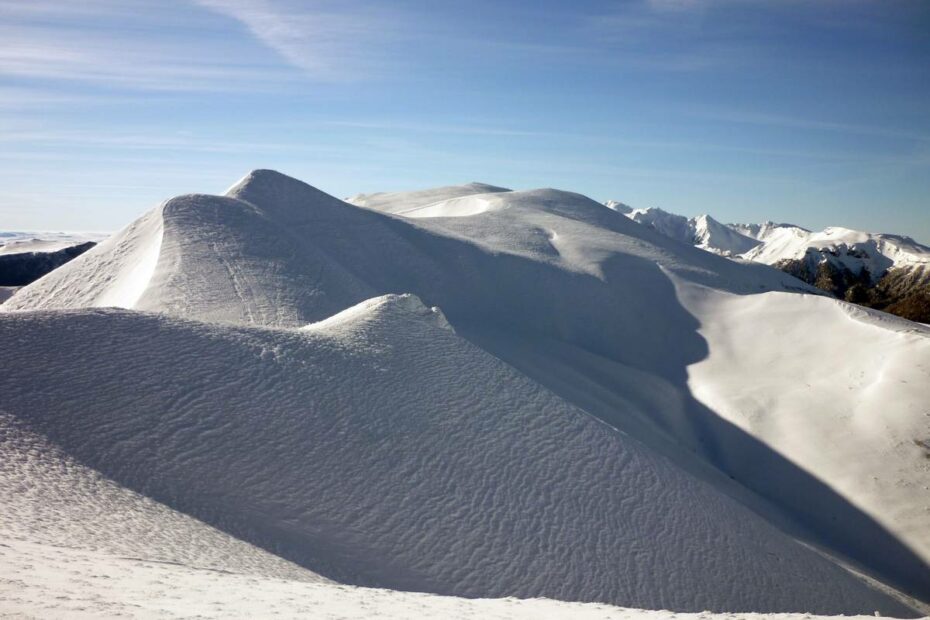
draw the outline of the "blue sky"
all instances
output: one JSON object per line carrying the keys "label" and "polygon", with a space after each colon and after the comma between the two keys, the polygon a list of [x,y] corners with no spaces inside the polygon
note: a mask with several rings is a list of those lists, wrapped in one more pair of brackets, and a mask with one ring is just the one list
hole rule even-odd
{"label": "blue sky", "polygon": [[0,0],[0,229],[116,230],[161,200],[185,192],[221,192],[251,168],[268,167],[296,176],[336,196],[478,181],[518,188],[550,186],[691,215],[707,212],[724,221],[787,221],[815,229],[830,225],[907,234],[930,244],[930,2],[885,0],[744,0],[518,1],[136,0]]}

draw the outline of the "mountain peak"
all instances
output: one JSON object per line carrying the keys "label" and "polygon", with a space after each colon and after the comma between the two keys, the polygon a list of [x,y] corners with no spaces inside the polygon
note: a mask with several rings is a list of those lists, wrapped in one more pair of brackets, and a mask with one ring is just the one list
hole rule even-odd
{"label": "mountain peak", "polygon": [[628,214],[632,212],[633,208],[626,204],[616,200],[608,200],[603,204],[608,208],[623,214]]}
{"label": "mountain peak", "polygon": [[259,188],[264,191],[271,189],[294,188],[308,188],[319,191],[306,183],[277,171],[269,169],[253,169],[226,191],[224,195],[230,197],[239,197],[244,193],[248,193]]}

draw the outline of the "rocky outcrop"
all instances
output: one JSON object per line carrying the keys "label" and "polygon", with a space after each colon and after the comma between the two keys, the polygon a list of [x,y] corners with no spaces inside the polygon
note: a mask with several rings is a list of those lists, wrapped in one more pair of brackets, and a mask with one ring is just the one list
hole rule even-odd
{"label": "rocky outcrop", "polygon": [[884,311],[911,320],[923,323],[930,323],[930,265],[913,265],[891,268],[876,278],[864,267],[857,274],[841,263],[821,259],[821,253],[812,250],[802,259],[789,259],[778,261],[774,266],[845,301]]}

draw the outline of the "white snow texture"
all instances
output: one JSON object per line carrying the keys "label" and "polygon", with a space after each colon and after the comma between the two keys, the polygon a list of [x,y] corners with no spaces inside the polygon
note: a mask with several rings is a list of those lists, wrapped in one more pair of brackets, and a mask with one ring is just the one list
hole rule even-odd
{"label": "white snow texture", "polygon": [[[647,612],[552,601],[479,601],[431,596],[548,598],[654,610],[915,616],[930,593],[926,431],[930,398],[930,331],[907,321],[854,309],[766,265],[733,262],[671,239],[585,196],[551,189],[516,192],[480,184],[339,199],[276,172],[257,170],[220,196],[192,195],[170,199],[100,245],[25,288],[0,306],[0,348],[7,353],[0,376],[0,487],[3,496],[0,611],[40,615],[45,600],[58,615],[154,614],[363,616],[374,606],[389,615],[654,617]],[[204,596],[219,589],[234,593],[228,599]]]}

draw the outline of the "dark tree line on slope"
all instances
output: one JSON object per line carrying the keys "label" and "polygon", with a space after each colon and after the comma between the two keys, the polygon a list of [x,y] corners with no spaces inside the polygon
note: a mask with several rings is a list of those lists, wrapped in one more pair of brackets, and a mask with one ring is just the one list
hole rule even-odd
{"label": "dark tree line on slope", "polygon": [[930,266],[917,266],[893,268],[887,271],[875,282],[867,269],[863,268],[859,273],[855,273],[847,267],[827,261],[815,262],[804,259],[789,259],[776,262],[776,267],[841,299],[867,307],[884,311],[917,322],[930,323]]}

